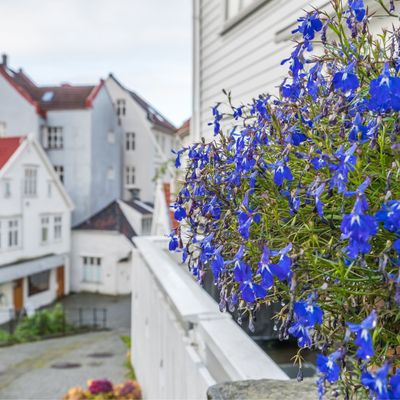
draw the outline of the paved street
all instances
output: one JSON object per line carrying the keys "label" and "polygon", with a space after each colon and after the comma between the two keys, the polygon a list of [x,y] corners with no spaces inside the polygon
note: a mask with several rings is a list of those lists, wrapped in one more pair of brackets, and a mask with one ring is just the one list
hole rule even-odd
{"label": "paved street", "polygon": [[47,399],[52,400],[61,399],[71,386],[85,386],[87,379],[96,379],[107,378],[116,383],[123,381],[127,370],[123,367],[127,349],[119,337],[129,334],[129,326],[130,304],[127,297],[121,298],[113,298],[109,296],[97,296],[98,303],[95,295],[75,295],[64,300],[64,303],[72,303],[87,306],[86,300],[90,299],[96,307],[107,307],[110,316],[109,325],[113,330],[78,335],[0,348],[0,399],[37,400]]}

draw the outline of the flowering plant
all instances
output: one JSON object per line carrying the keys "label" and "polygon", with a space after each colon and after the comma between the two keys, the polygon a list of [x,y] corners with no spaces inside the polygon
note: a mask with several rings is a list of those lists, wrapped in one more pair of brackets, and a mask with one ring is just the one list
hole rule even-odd
{"label": "flowering plant", "polygon": [[[331,2],[332,11],[314,10],[299,20],[300,25],[294,32],[297,41],[291,56],[282,62],[290,67],[288,74],[280,86],[279,96],[261,95],[250,104],[234,105],[228,92],[226,105],[218,104],[212,108],[215,140],[208,143],[204,140],[176,152],[176,166],[180,167],[182,154],[187,154],[187,168],[184,182],[174,205],[175,218],[185,223],[171,233],[170,250],[179,250],[196,279],[202,281],[206,272],[211,271],[220,294],[220,307],[248,316],[250,323],[263,304],[282,302],[283,306],[274,317],[282,339],[296,338],[300,349],[295,358],[301,366],[303,348],[317,348],[320,353],[317,358],[319,396],[323,397],[328,385],[338,395],[348,398],[369,396],[379,399],[400,399],[400,393],[400,156],[400,29],[394,28],[375,37],[369,31],[370,16],[363,0],[349,0],[347,7],[339,0]],[[387,4],[380,0],[388,27],[396,14],[393,0]]]}
{"label": "flowering plant", "polygon": [[113,385],[112,382],[106,379],[102,379],[98,380],[89,380],[87,383],[87,389],[80,387],[72,387],[64,397],[64,400],[106,400],[110,399],[117,400],[139,400],[142,398],[140,385],[136,381],[130,380],[117,385]]}

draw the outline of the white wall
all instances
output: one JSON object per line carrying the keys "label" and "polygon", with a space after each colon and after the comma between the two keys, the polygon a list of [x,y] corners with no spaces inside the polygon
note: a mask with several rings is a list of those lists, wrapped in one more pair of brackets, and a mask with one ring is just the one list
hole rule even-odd
{"label": "white wall", "polygon": [[75,209],[73,215],[73,225],[89,216],[91,212],[90,206],[91,172],[92,153],[91,148],[91,131],[92,127],[91,118],[91,109],[85,110],[56,110],[48,112],[47,121],[47,125],[52,126],[59,126],[63,127],[63,136],[64,148],[59,150],[47,150],[47,153],[53,165],[62,165],[64,168],[64,185],[71,198],[75,205]]}
{"label": "white wall", "polygon": [[287,376],[252,340],[231,318],[229,314],[220,314],[217,304],[191,277],[184,266],[178,265],[170,253],[165,249],[166,243],[165,239],[150,237],[139,237],[134,239],[140,256],[132,259],[132,347],[131,351],[132,363],[143,391],[144,398],[153,399],[206,399],[206,389],[213,384],[231,380],[262,379],[273,379],[288,380]]}
{"label": "white wall", "polygon": [[[70,249],[70,210],[56,185],[53,177],[39,156],[36,150],[32,145],[28,145],[18,157],[6,171],[0,180],[0,216],[2,231],[2,245],[0,249],[0,265],[11,263],[21,259],[27,259],[52,254],[59,254],[68,253]],[[23,191],[24,169],[26,165],[37,166],[37,197],[23,197]],[[18,248],[10,249],[6,247],[7,224],[9,218],[20,218],[19,240],[20,244]],[[49,241],[45,244],[41,242],[41,216],[48,216],[50,221],[49,230]],[[62,235],[61,240],[55,240],[53,226],[54,216],[62,216]],[[4,183],[7,179],[11,184],[11,197],[5,197]],[[50,181],[51,187],[51,196],[48,195],[48,185]]]}
{"label": "white wall", "polygon": [[6,122],[6,135],[13,136],[26,135],[29,133],[34,133],[37,138],[39,137],[40,116],[37,114],[35,106],[28,102],[4,77],[0,75],[0,122]]}
{"label": "white wall", "polygon": [[8,283],[4,283],[0,284],[0,292],[2,295],[0,299],[0,324],[2,324],[6,322],[11,319],[13,310],[13,283],[11,282],[6,282]]}
{"label": "white wall", "polygon": [[[136,257],[136,251],[132,243],[123,235],[117,232],[109,231],[83,230],[72,230],[72,237],[71,276],[71,290],[77,292],[83,291],[104,293],[113,295],[130,293],[130,287],[126,282],[121,286],[121,279],[124,278],[130,282],[130,275],[123,263],[118,263],[118,261],[125,258],[132,252],[132,258]],[[101,257],[101,283],[89,283],[83,281],[83,263],[82,256],[97,257]]]}
{"label": "white wall", "polygon": [[[136,172],[136,181],[134,187],[140,188],[140,200],[145,201],[154,202],[154,194],[155,184],[153,180],[159,165],[170,157],[170,151],[173,139],[173,135],[168,134],[155,127],[147,118],[147,114],[140,105],[136,103],[128,92],[115,82],[113,78],[109,77],[106,81],[106,86],[112,98],[115,106],[117,99],[124,99],[126,103],[126,115],[120,117],[123,131],[123,152],[124,156],[123,179],[123,199],[130,199],[130,194],[125,184],[125,165],[134,165]],[[132,151],[127,151],[125,145],[125,132],[134,132],[136,135],[136,148]],[[161,150],[161,136],[165,137],[165,152]],[[159,136],[159,141],[156,140]]]}

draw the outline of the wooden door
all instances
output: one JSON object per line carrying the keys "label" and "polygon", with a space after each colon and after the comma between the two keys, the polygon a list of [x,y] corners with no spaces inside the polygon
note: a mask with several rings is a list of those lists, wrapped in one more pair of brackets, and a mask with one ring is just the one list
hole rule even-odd
{"label": "wooden door", "polygon": [[65,292],[65,270],[64,266],[61,266],[57,268],[57,298],[60,298],[64,296]]}
{"label": "wooden door", "polygon": [[23,278],[21,278],[14,281],[13,294],[13,298],[14,308],[16,312],[18,312],[23,309],[24,306],[23,301]]}

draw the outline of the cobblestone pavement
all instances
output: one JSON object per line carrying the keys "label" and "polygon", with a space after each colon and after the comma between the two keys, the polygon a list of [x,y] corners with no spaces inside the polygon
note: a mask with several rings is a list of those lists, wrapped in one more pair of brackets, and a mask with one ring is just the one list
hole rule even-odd
{"label": "cobblestone pavement", "polygon": [[[127,350],[120,337],[129,334],[129,326],[130,304],[127,297],[117,299],[106,296],[98,296],[96,301],[96,297],[92,295],[77,295],[72,299],[66,298],[64,302],[76,303],[87,307],[86,299],[90,298],[98,308],[102,304],[108,308],[110,317],[109,325],[113,330],[107,331],[95,332],[0,348],[0,400],[60,400],[71,386],[85,386],[87,380],[107,378],[116,383],[122,382],[125,378],[126,371],[123,364],[125,359]],[[74,368],[62,368],[68,364]]]}

